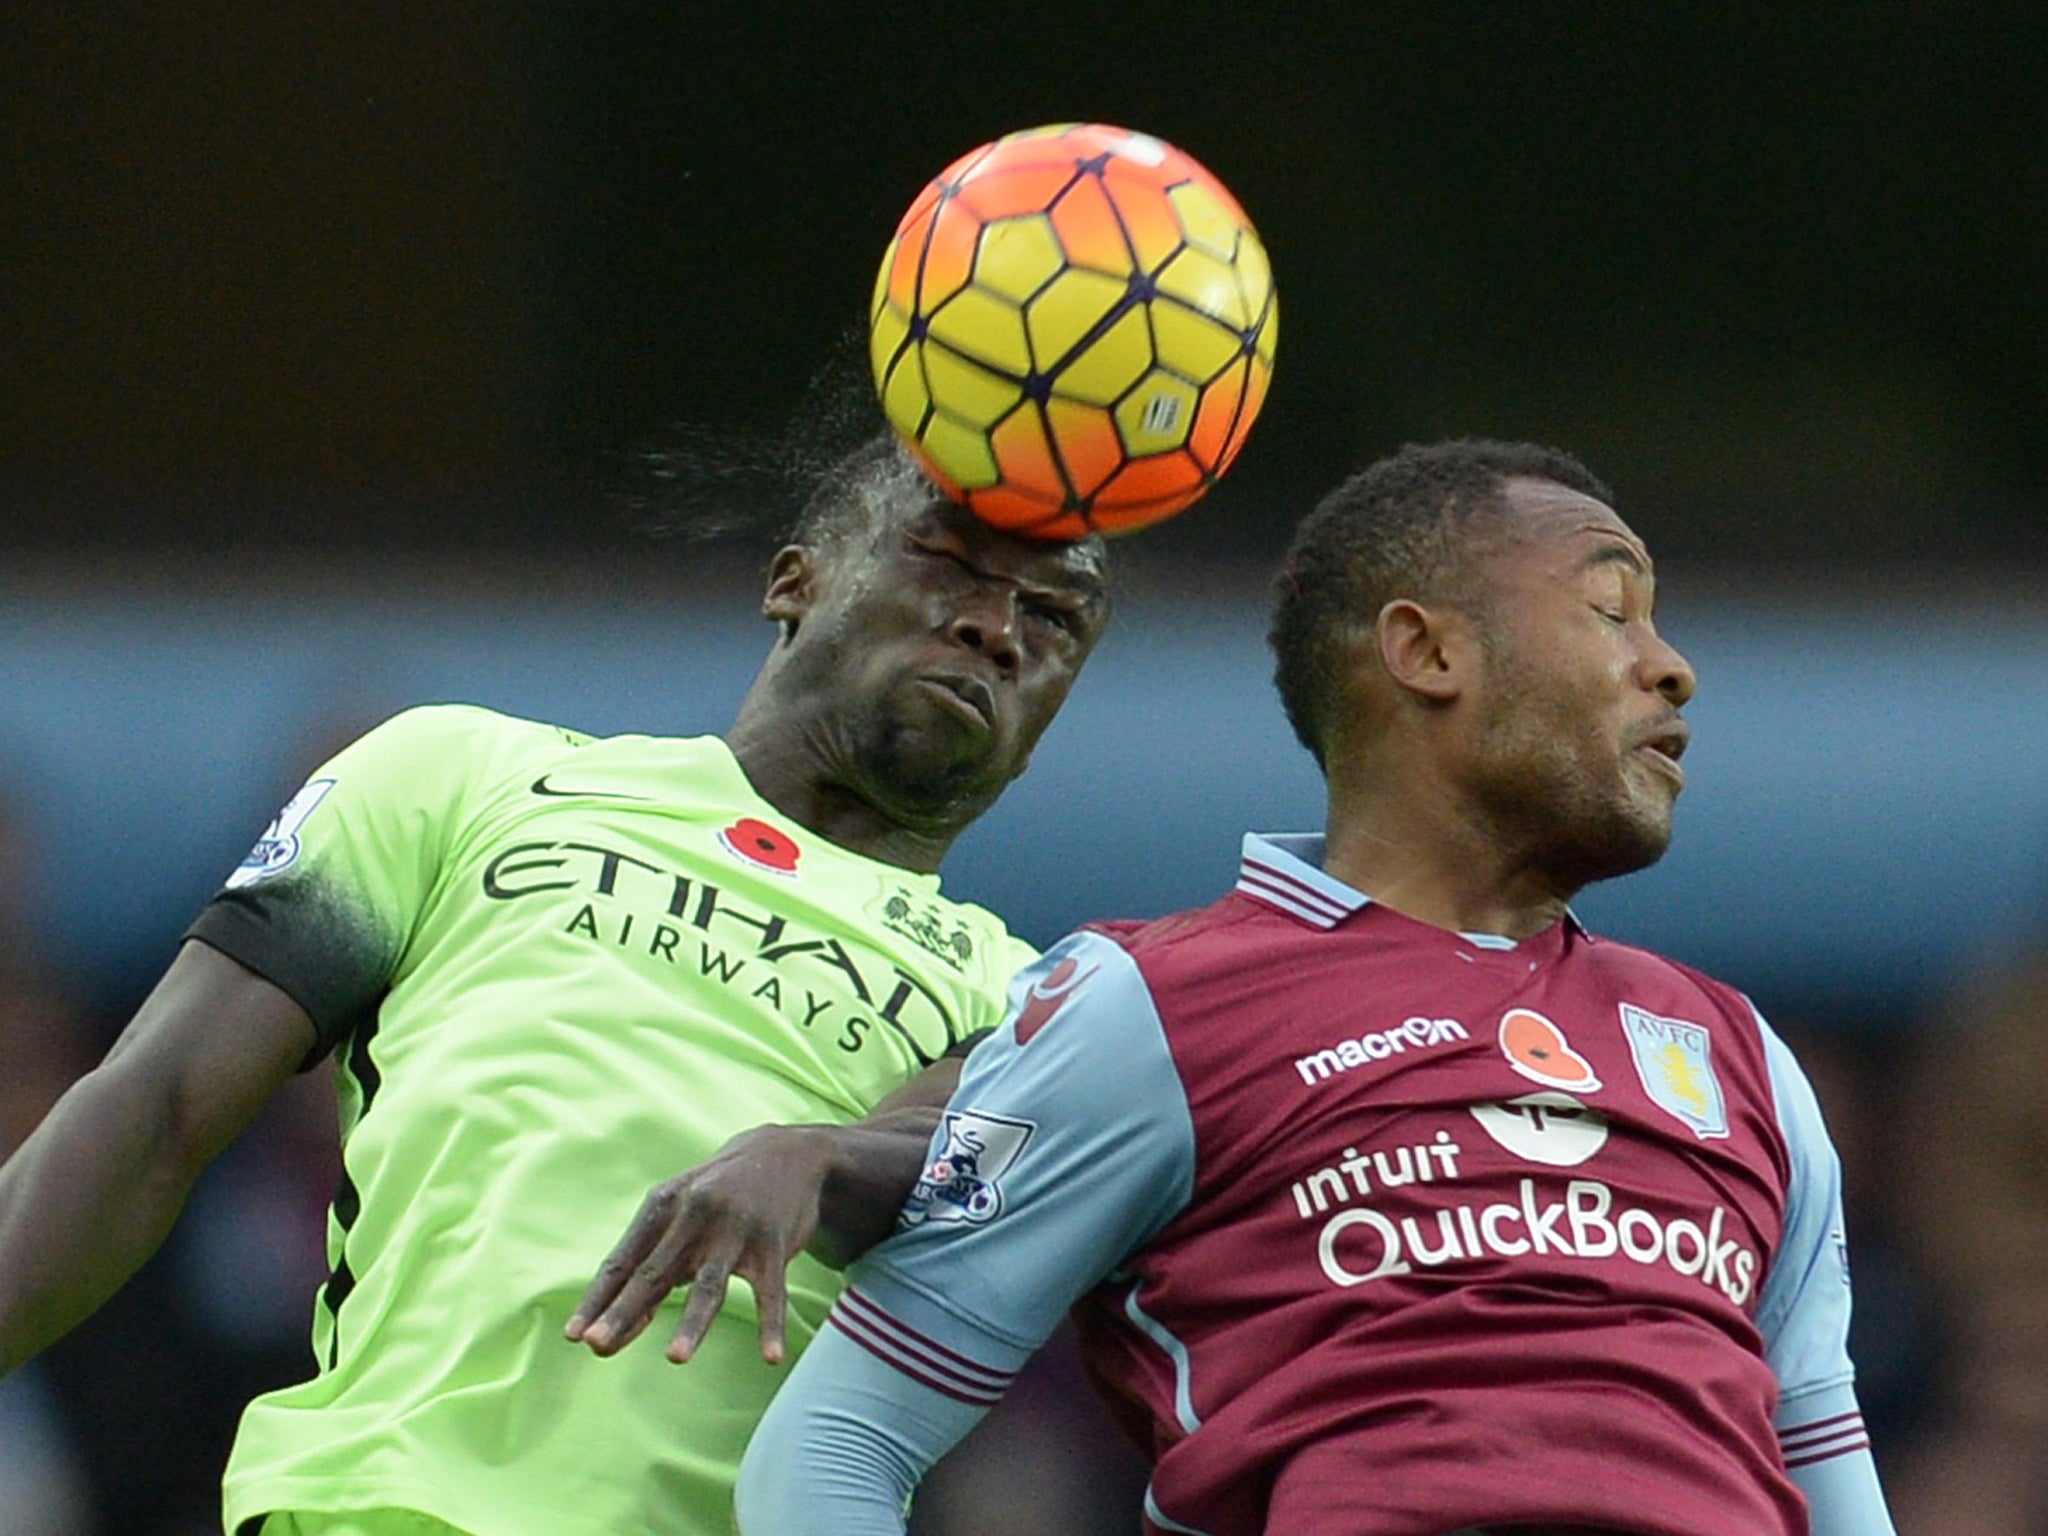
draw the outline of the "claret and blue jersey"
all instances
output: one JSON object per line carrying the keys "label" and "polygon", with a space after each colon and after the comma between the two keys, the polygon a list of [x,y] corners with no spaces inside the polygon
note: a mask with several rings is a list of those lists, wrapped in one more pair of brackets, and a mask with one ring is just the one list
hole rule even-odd
{"label": "claret and blue jersey", "polygon": [[1741,993],[1666,959],[1588,934],[1570,919],[1522,942],[1443,931],[1378,905],[1319,869],[1319,840],[1248,838],[1236,889],[1207,909],[1073,935],[1015,981],[1006,1026],[972,1057],[897,1235],[870,1255],[755,1440],[740,1490],[747,1532],[897,1531],[915,1478],[978,1417],[1076,1302],[1088,1364],[1153,1456],[1147,1528],[1209,1536],[1430,1536],[1493,1523],[1573,1525],[1663,1536],[1885,1536],[1890,1530],[1853,1391],[1837,1162],[1811,1091],[1790,1054]]}

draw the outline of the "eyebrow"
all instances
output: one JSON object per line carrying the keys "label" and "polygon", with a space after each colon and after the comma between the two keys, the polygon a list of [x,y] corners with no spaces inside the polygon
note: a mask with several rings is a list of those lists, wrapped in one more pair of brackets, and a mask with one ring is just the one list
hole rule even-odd
{"label": "eyebrow", "polygon": [[1634,547],[1609,537],[1579,562],[1580,571],[1589,571],[1608,564],[1619,564],[1627,567],[1640,576],[1647,577],[1652,575],[1651,568],[1645,559]]}
{"label": "eyebrow", "polygon": [[1071,592],[1080,597],[1085,603],[1099,603],[1107,600],[1109,589],[1107,582],[1093,570],[1071,572],[1069,579],[1058,586],[1047,590],[1055,592]]}
{"label": "eyebrow", "polygon": [[1107,604],[1110,594],[1109,583],[1097,568],[1064,568],[1059,576],[1041,577],[1024,574],[1009,574],[988,570],[965,545],[956,550],[938,550],[962,561],[981,579],[1002,581],[1038,599],[1077,599],[1082,606]]}

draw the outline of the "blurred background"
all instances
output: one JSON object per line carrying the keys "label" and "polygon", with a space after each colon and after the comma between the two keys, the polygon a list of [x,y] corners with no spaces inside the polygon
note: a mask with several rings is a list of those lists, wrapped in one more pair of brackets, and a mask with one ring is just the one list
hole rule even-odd
{"label": "blurred background", "polygon": [[[1264,588],[1291,524],[1342,473],[1404,441],[1470,433],[1546,440],[1585,456],[1660,557],[1660,621],[1702,674],[1678,844],[1659,868],[1587,895],[1581,915],[1748,987],[1807,1060],[1848,1165],[1862,1391],[1902,1531],[1928,1536],[2041,1536],[2048,1523],[2048,441],[2048,9],[1879,5],[1038,6],[947,18],[896,7],[384,4],[313,10],[230,1],[200,8],[14,6],[0,53],[0,706],[0,1152],[100,1055],[174,951],[179,932],[313,762],[374,720],[422,699],[466,699],[595,731],[722,729],[771,637],[753,609],[786,489],[773,467],[876,422],[846,364],[884,244],[911,195],[953,156],[1005,130],[1071,118],[1139,126],[1190,150],[1238,193],[1272,253],[1284,314],[1274,392],[1231,478],[1185,517],[1119,547],[1120,618],[1029,775],[958,851],[948,882],[1043,942],[1088,916],[1147,914],[1206,900],[1230,881],[1241,830],[1315,826],[1319,785],[1268,696]],[[214,1528],[217,1475],[241,1400],[308,1367],[307,1320],[334,1166],[332,1103],[309,1075],[208,1176],[174,1239],[115,1305],[0,1391],[0,1531],[26,1536],[192,1536]],[[1086,1400],[1063,1345],[947,1467],[918,1512],[922,1536],[1130,1532],[1141,1477]]]}

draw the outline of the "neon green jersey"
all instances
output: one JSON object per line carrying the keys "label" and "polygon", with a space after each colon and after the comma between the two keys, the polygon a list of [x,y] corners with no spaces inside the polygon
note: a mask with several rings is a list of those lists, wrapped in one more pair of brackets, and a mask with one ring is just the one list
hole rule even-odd
{"label": "neon green jersey", "polygon": [[[483,1536],[725,1532],[739,1454],[782,1373],[760,1362],[751,1296],[742,1284],[691,1365],[670,1365],[661,1351],[674,1311],[622,1355],[605,1361],[561,1338],[562,1323],[652,1184],[706,1158],[731,1135],[756,1123],[853,1119],[963,1037],[999,1023],[1008,976],[1032,954],[988,912],[942,898],[936,880],[853,854],[790,822],[759,798],[720,739],[593,738],[472,708],[440,705],[402,713],[339,754],[301,790],[191,931],[292,994],[339,1057],[344,1175],[329,1219],[331,1278],[315,1304],[316,1377],[249,1406],[225,1477],[228,1530],[271,1511],[407,1507]],[[790,1346],[799,1350],[823,1319],[839,1277],[803,1258],[790,1270]]]}

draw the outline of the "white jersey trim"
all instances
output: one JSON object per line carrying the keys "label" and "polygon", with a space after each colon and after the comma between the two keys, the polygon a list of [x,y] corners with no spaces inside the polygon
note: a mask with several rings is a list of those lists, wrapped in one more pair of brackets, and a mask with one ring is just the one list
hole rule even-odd
{"label": "white jersey trim", "polygon": [[1161,1530],[1181,1536],[1209,1536],[1206,1533],[1172,1520],[1161,1511],[1148,1484],[1144,1494],[1143,1505],[1145,1516],[1149,1523]]}
{"label": "white jersey trim", "polygon": [[1191,1432],[1201,1427],[1201,1419],[1191,1403],[1191,1360],[1185,1344],[1143,1309],[1138,1302],[1138,1285],[1134,1282],[1126,1297],[1124,1311],[1133,1323],[1168,1355],[1175,1369],[1175,1413],[1177,1422],[1184,1431]]}
{"label": "white jersey trim", "polygon": [[[1370,897],[1321,869],[1326,839],[1319,833],[1244,834],[1236,891],[1273,907],[1315,928],[1328,930],[1371,903]],[[1475,946],[1491,950],[1513,951],[1519,941],[1503,935],[1460,931],[1459,936]],[[1575,914],[1567,909],[1564,920],[1583,933]]]}
{"label": "white jersey trim", "polygon": [[1368,903],[1369,898],[1318,868],[1324,841],[1320,834],[1248,834],[1244,835],[1237,890],[1311,926],[1327,930]]}

